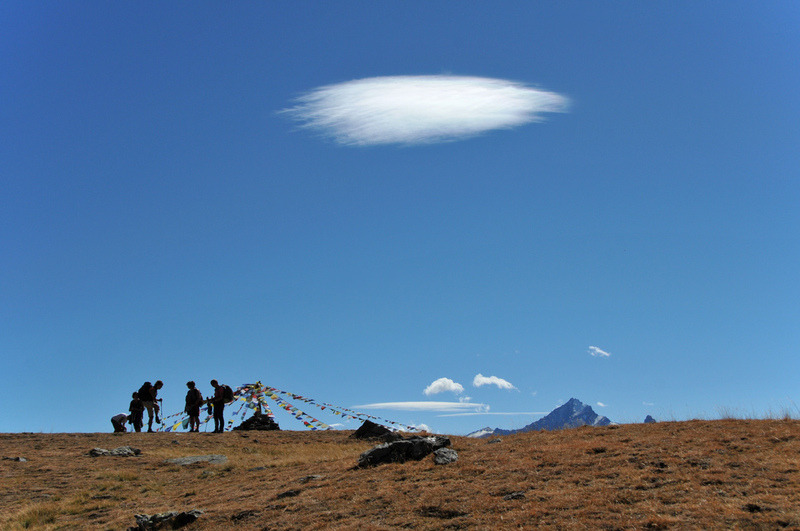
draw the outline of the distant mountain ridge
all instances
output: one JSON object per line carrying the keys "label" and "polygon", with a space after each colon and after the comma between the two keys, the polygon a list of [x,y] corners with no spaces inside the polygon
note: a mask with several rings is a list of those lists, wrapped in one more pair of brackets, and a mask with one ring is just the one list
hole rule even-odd
{"label": "distant mountain ridge", "polygon": [[493,435],[495,436],[544,430],[549,431],[582,426],[604,426],[612,424],[611,420],[604,416],[600,416],[589,406],[574,397],[567,402],[557,408],[544,417],[520,429],[514,430],[492,429],[488,427],[471,433],[466,436],[474,438],[485,438]]}

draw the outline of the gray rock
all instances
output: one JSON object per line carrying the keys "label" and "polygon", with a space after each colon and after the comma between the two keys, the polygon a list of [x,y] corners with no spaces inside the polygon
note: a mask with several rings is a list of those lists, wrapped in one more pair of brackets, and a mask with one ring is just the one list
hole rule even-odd
{"label": "gray rock", "polygon": [[8,457],[4,456],[1,460],[6,460],[18,462],[27,462],[28,460],[24,457],[19,456],[17,457]]}
{"label": "gray rock", "polygon": [[185,526],[197,520],[204,512],[197,510],[192,510],[187,512],[181,512],[173,511],[157,514],[152,516],[144,514],[134,516],[138,526],[129,528],[129,531],[152,531],[162,529],[177,529]]}
{"label": "gray rock", "polygon": [[207,462],[213,464],[224,464],[227,460],[227,456],[219,454],[211,454],[213,455],[194,456],[190,456],[178,458],[174,458],[165,460],[165,463],[176,464],[181,466],[188,465],[200,462]]}
{"label": "gray rock", "polygon": [[141,454],[141,450],[139,449],[128,446],[122,446],[124,447],[119,447],[112,450],[108,450],[100,448],[94,448],[89,451],[89,455],[93,457],[105,456],[120,457],[134,457]]}
{"label": "gray rock", "polygon": [[502,498],[506,501],[525,498],[525,493],[522,491],[517,491],[506,495]]}
{"label": "gray rock", "polygon": [[437,465],[444,465],[453,463],[457,461],[458,455],[456,451],[450,448],[439,448],[433,452],[434,454],[434,463]]}
{"label": "gray rock", "polygon": [[441,436],[432,436],[426,437],[417,436],[409,438],[382,444],[368,450],[360,455],[357,467],[375,466],[380,464],[400,462],[401,463],[410,460],[420,460],[429,455],[439,448],[450,446],[450,442],[449,438]]}
{"label": "gray rock", "polygon": [[133,457],[137,456],[141,454],[141,449],[133,448],[129,446],[122,446],[124,447],[119,447],[110,451],[110,456],[121,457]]}

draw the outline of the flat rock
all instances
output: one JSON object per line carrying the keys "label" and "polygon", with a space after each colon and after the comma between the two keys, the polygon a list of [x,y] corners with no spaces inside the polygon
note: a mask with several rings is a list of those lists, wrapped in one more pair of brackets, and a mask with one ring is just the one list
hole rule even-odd
{"label": "flat rock", "polygon": [[94,448],[89,451],[89,455],[93,457],[105,456],[120,457],[134,457],[141,454],[141,450],[139,449],[128,446],[122,446],[112,450],[108,450],[100,448]]}
{"label": "flat rock", "polygon": [[169,459],[165,460],[166,463],[175,464],[183,466],[201,462],[207,462],[213,464],[223,464],[227,462],[227,456],[219,454],[211,454],[213,455],[191,456]]}

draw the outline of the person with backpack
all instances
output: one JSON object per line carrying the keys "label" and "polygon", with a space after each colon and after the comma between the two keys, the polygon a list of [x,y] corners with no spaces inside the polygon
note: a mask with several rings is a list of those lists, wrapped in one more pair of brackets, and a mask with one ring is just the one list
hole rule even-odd
{"label": "person with backpack", "polygon": [[143,424],[143,417],[144,407],[142,401],[139,397],[139,393],[135,391],[132,395],[132,401],[130,402],[129,409],[130,414],[128,420],[128,422],[132,424],[136,432],[141,432]]}
{"label": "person with backpack", "polygon": [[154,416],[157,423],[160,423],[159,414],[160,409],[157,403],[158,400],[157,395],[158,391],[163,387],[163,383],[161,380],[157,380],[152,386],[149,382],[145,382],[138,392],[143,405],[148,413],[148,433],[153,432],[152,427]]}
{"label": "person with backpack", "polygon": [[225,404],[233,400],[233,396],[232,389],[228,386],[219,384],[215,378],[210,383],[215,390],[214,397],[209,400],[213,405],[213,414],[215,425],[214,433],[222,433],[225,427],[223,414]]}
{"label": "person with backpack", "polygon": [[189,390],[186,396],[185,412],[189,415],[189,422],[190,432],[199,432],[200,420],[199,421],[200,409],[204,401],[202,394],[197,388],[194,381],[190,381],[186,384]]}

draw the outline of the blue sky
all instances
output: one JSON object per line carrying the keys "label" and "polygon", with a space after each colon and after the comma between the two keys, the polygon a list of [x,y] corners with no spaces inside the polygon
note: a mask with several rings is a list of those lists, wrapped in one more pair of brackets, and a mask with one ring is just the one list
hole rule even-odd
{"label": "blue sky", "polygon": [[[520,428],[574,396],[618,423],[716,416],[721,411],[758,415],[797,409],[800,338],[800,68],[800,6],[795,2],[513,2],[294,3],[12,2],[0,4],[0,346],[6,388],[0,431],[105,431],[143,381],[162,379],[165,412],[179,412],[190,378],[208,395],[212,377],[233,386],[256,380],[287,391],[441,432],[461,434],[485,427]],[[328,92],[313,117],[307,103],[325,87]],[[299,422],[277,415],[283,429],[303,429]]]}

